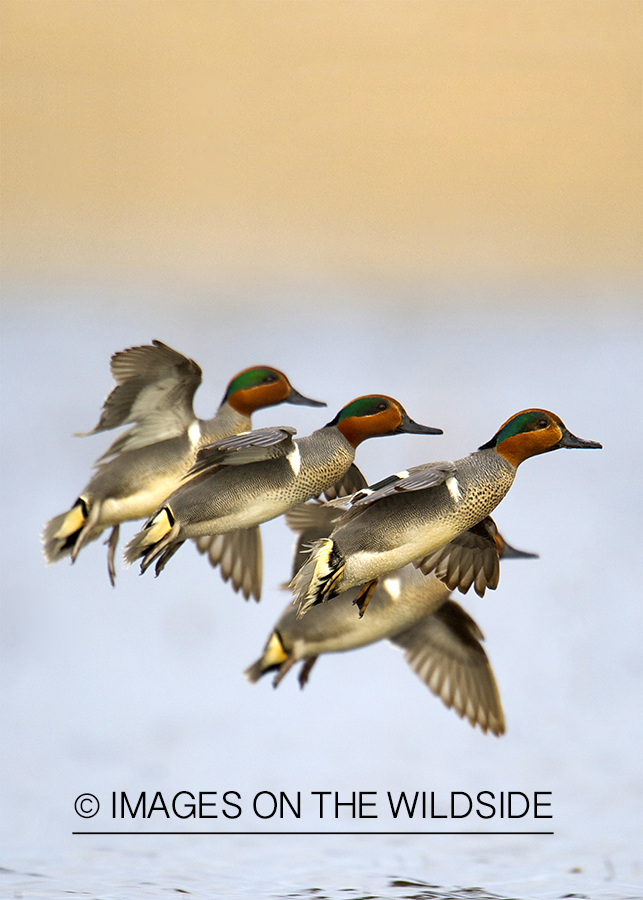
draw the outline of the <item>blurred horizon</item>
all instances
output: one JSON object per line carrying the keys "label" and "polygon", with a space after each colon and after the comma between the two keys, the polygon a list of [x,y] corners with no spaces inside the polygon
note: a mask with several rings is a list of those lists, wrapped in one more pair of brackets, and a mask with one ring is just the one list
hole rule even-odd
{"label": "blurred horizon", "polygon": [[641,194],[641,4],[637,2],[502,0],[452,2],[324,2],[106,2],[6,1],[2,4],[2,199],[4,283],[19,304],[24,285],[150,284],[150,301],[168,284],[180,299],[193,292],[240,294],[296,303],[297,286],[342,286],[424,303],[475,294],[476,286],[495,303],[517,302],[543,285],[564,287],[550,302],[576,306],[595,293],[636,303],[643,245]]}

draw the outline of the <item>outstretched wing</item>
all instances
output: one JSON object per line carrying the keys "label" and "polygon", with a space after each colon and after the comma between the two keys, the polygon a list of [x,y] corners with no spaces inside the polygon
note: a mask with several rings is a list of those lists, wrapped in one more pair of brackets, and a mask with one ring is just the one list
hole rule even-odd
{"label": "outstretched wing", "polygon": [[426,575],[433,573],[451,590],[457,589],[462,593],[466,593],[472,585],[479,596],[483,596],[487,588],[496,589],[499,578],[499,550],[497,541],[498,531],[491,517],[487,517],[478,524],[422,559],[414,561],[414,565]]}
{"label": "outstretched wing", "polygon": [[204,535],[194,539],[200,553],[206,554],[213,567],[219,566],[224,581],[231,580],[234,591],[241,590],[246,600],[252,595],[257,602],[261,597],[262,574],[262,551],[260,530],[257,525],[251,528],[237,530],[216,535]]}
{"label": "outstretched wing", "polygon": [[206,445],[199,450],[195,462],[186,477],[190,477],[223,466],[241,466],[251,463],[280,458],[290,458],[294,461],[300,451],[293,439],[297,429],[288,426],[259,429],[232,436]]}
{"label": "outstretched wing", "polygon": [[448,600],[436,611],[425,616],[411,628],[391,638],[392,642],[404,649],[406,662],[434,694],[439,697],[448,708],[454,708],[460,717],[466,717],[473,726],[479,725],[483,732],[490,731],[497,736],[505,732],[504,716],[498,690],[491,666],[481,643],[483,636],[475,621],[454,601]]}
{"label": "outstretched wing", "polygon": [[133,423],[134,427],[118,438],[99,459],[104,460],[116,454],[180,435],[195,418],[192,403],[195,392],[201,382],[201,370],[197,363],[155,339],[152,344],[133,347],[113,354],[110,365],[112,374],[117,384],[105,400],[98,423],[91,431],[84,433],[89,435]]}
{"label": "outstretched wing", "polygon": [[315,530],[319,533],[319,537],[325,537],[329,535],[335,524],[343,515],[343,510],[333,505],[318,499],[314,499],[291,507],[284,515],[285,522],[293,532],[300,533],[306,531]]}
{"label": "outstretched wing", "polygon": [[367,482],[359,468],[353,463],[339,481],[329,488],[324,491],[325,498],[330,501],[348,497],[367,487]]}

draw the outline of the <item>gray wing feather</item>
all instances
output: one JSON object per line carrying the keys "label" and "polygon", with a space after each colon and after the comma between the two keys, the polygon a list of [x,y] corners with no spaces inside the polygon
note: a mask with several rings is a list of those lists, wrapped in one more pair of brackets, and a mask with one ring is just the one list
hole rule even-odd
{"label": "gray wing feather", "polygon": [[190,476],[223,465],[245,465],[249,463],[284,457],[296,449],[293,439],[296,429],[287,426],[259,429],[226,438],[204,446],[199,451],[195,462],[188,474]]}
{"label": "gray wing feather", "polygon": [[432,573],[452,590],[457,589],[464,594],[473,585],[477,594],[482,597],[487,589],[495,589],[498,584],[500,570],[498,548],[493,536],[497,534],[497,529],[490,516],[480,523],[424,558],[414,561],[414,565],[426,575]]}
{"label": "gray wing feather", "polygon": [[424,617],[411,628],[391,638],[392,642],[404,649],[406,662],[434,694],[439,697],[448,708],[453,708],[460,717],[466,717],[473,726],[478,725],[485,734],[489,730],[497,736],[505,732],[504,716],[497,686],[488,658],[480,642],[484,638],[474,620],[454,601],[447,600],[439,610]]}
{"label": "gray wing feather", "polygon": [[117,384],[104,402],[98,424],[87,435],[133,423],[134,427],[118,438],[100,458],[102,460],[122,452],[140,447],[181,434],[195,418],[192,403],[195,392],[201,382],[201,370],[197,363],[155,339],[152,344],[129,348],[113,355],[110,364],[112,374]]}
{"label": "gray wing feather", "polygon": [[329,535],[335,524],[343,515],[343,510],[319,500],[312,500],[293,507],[284,514],[287,526],[294,532],[301,532],[316,529],[319,533],[319,537],[325,537]]}
{"label": "gray wing feather", "polygon": [[260,530],[258,526],[246,529],[241,529],[217,535],[204,535],[194,540],[200,553],[206,554],[213,567],[219,566],[224,581],[230,580],[235,591],[241,590],[246,600],[252,595],[256,601],[260,601],[262,578],[262,550]]}
{"label": "gray wing feather", "polygon": [[363,475],[357,466],[353,463],[341,479],[332,486],[324,491],[324,496],[330,501],[350,496],[361,490],[367,486],[367,482]]}
{"label": "gray wing feather", "polygon": [[455,464],[449,461],[411,467],[407,472],[393,475],[357,493],[352,501],[354,507],[363,507],[384,498],[403,491],[414,491],[426,489],[442,484],[451,476],[455,474],[456,469]]}

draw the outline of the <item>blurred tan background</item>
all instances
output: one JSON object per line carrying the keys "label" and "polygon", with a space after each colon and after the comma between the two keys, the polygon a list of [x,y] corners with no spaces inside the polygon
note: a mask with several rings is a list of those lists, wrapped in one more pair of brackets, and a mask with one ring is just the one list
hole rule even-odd
{"label": "blurred tan background", "polygon": [[641,3],[627,0],[463,0],[459,2],[324,2],[193,2],[3,0],[2,13],[2,208],[5,281],[114,275],[207,282],[217,278],[245,284],[334,277],[388,282],[545,281],[577,278],[620,283],[640,274],[642,239]]}

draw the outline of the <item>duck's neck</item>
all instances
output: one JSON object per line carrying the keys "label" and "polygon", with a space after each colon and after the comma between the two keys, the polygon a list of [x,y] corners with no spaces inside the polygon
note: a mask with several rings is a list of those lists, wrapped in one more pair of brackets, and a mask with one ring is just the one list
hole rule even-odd
{"label": "duck's neck", "polygon": [[226,402],[223,402],[212,419],[199,420],[201,435],[198,445],[202,446],[213,441],[251,430],[252,424],[250,416],[238,412]]}

